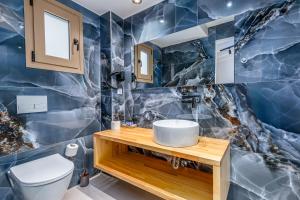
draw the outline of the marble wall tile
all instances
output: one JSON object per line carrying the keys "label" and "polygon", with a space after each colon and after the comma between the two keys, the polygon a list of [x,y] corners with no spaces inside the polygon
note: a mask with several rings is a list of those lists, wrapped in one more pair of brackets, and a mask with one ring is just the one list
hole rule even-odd
{"label": "marble wall tile", "polygon": [[[284,0],[258,1],[241,1],[235,0],[231,1],[207,0],[189,0],[185,1],[181,0],[166,0],[145,10],[132,16],[128,17],[125,21],[132,24],[128,30],[132,35],[135,44],[152,40],[166,35],[172,33],[192,27],[198,24],[203,24],[210,21],[230,16],[243,14],[247,12],[265,8],[277,4],[284,2]],[[227,3],[231,2],[232,6],[228,8]],[[163,19],[164,23],[160,23],[160,19]]]}
{"label": "marble wall tile", "polygon": [[[111,65],[112,72],[121,72],[125,71],[124,60],[124,21],[118,16],[113,13],[111,13],[111,38],[112,42],[111,45],[112,67]],[[121,88],[121,93],[116,90],[118,89],[113,89],[112,92],[112,119],[115,120],[124,120],[125,112],[125,95],[123,90],[125,82],[117,83],[115,78],[113,78],[112,81],[112,85],[117,88]]]}
{"label": "marble wall tile", "polygon": [[131,121],[132,119],[132,114],[133,102],[131,90],[137,86],[132,82],[133,77],[131,76],[134,72],[134,47],[135,43],[134,38],[132,32],[132,18],[129,18],[124,20],[124,58],[125,76],[126,78],[124,84],[125,102],[124,107],[125,105],[125,120]]}
{"label": "marble wall tile", "polygon": [[111,13],[107,12],[100,17],[101,45],[101,130],[109,129],[110,128],[110,124],[112,117],[112,93],[110,85],[111,85],[111,78],[110,74],[112,73],[111,64],[112,62],[111,57]]}
{"label": "marble wall tile", "polygon": [[300,102],[299,100],[300,94],[299,88],[300,88],[300,80],[291,80],[289,81],[279,81],[273,82],[255,83],[251,83],[247,84],[247,89],[249,92],[249,100],[255,112],[260,119],[264,122],[272,125],[278,128],[286,130],[290,132],[300,133],[300,123],[298,117],[300,110],[299,106]]}
{"label": "marble wall tile", "polygon": [[[99,16],[93,13],[69,0],[58,0],[62,3],[82,13],[84,22],[83,26],[84,38],[84,61],[85,71],[84,75],[78,75],[74,74],[26,68],[25,59],[24,20],[23,4],[23,0],[14,0],[8,1],[0,0],[0,7],[1,16],[0,25],[0,51],[2,52],[0,56],[0,100],[1,110],[7,110],[10,120],[11,126],[7,125],[3,116],[3,111],[1,118],[0,165],[0,199],[11,199],[15,196],[11,191],[10,185],[7,179],[6,173],[9,168],[17,164],[33,160],[48,155],[59,153],[63,155],[66,144],[73,142],[80,144],[80,149],[79,153],[74,161],[76,167],[71,186],[78,184],[79,176],[83,169],[83,150],[86,150],[89,158],[87,167],[93,175],[92,160],[92,145],[91,134],[100,129],[101,124],[100,97],[101,86],[100,73],[100,20]],[[48,112],[16,115],[16,95],[46,95],[48,98]],[[22,147],[13,149],[14,144],[7,145],[5,140],[12,131],[6,129],[13,126],[17,127],[21,127],[19,136],[14,138],[10,138],[12,143],[16,144],[17,140],[24,142]],[[3,147],[7,147],[10,146],[12,151],[3,151]]]}
{"label": "marble wall tile", "polygon": [[101,41],[101,84],[102,82],[101,88],[102,90],[106,90],[109,89],[108,85],[109,84],[106,84],[111,82],[111,76],[110,78],[111,70],[111,33],[110,28],[111,30],[110,16],[110,12],[108,12],[106,13],[100,17],[100,21]]}
{"label": "marble wall tile", "polygon": [[[171,1],[164,1],[139,13],[130,17],[132,25],[131,30],[132,34],[135,44],[145,42],[174,32],[175,28],[175,2]],[[163,19],[163,23],[159,20]]]}
{"label": "marble wall tile", "polygon": [[235,26],[236,30],[235,41],[236,39],[236,45],[235,69],[236,67],[235,77],[237,82],[256,82],[277,80],[298,79],[299,77],[299,65],[297,61],[299,49],[299,16],[300,2],[295,0],[275,4],[267,8],[261,9],[246,13],[236,18]]}
{"label": "marble wall tile", "polygon": [[189,85],[195,85],[210,84],[214,83],[214,62],[215,58],[214,53],[214,41],[212,41],[208,38],[204,38],[183,43],[166,47],[162,49],[162,86],[167,87]]}
{"label": "marble wall tile", "polygon": [[101,93],[101,130],[103,130],[110,129],[111,125],[112,115],[112,94],[111,90],[102,90]]}
{"label": "marble wall tile", "polygon": [[[110,11],[100,17],[101,31],[101,35],[106,35],[102,37],[107,39],[101,41],[101,55],[102,63],[101,61],[102,73],[101,79],[102,81],[102,89],[101,93],[102,101],[101,100],[102,116],[101,120],[102,122],[102,130],[109,129],[111,125],[111,120],[123,120],[125,115],[125,94],[123,90],[127,82],[123,82],[119,83],[116,80],[116,76],[112,75],[117,72],[125,71],[124,59],[124,20]],[[117,90],[119,87],[121,90],[121,95]]]}
{"label": "marble wall tile", "polygon": [[131,74],[133,71],[132,67],[134,62],[134,58],[133,54],[134,50],[134,42],[131,31],[131,18],[124,20],[124,65],[126,78],[124,87],[126,88],[124,89],[131,89],[131,83],[132,79]]}
{"label": "marble wall tile", "polygon": [[230,0],[226,0],[222,1],[218,0],[198,0],[198,23],[201,24],[205,23],[209,21],[218,19],[229,16],[238,15],[246,12],[249,11],[267,7],[279,2],[283,2],[285,0],[278,0],[262,1],[256,0],[258,1],[248,1]]}
{"label": "marble wall tile", "polygon": [[198,17],[197,0],[175,0],[175,32],[183,30],[194,26],[197,25],[198,21]]}

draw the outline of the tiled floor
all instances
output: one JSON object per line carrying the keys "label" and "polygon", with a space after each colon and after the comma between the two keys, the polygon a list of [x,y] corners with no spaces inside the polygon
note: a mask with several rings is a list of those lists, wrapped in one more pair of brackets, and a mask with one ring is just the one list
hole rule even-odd
{"label": "tiled floor", "polygon": [[98,175],[90,180],[89,186],[82,188],[77,186],[68,190],[65,196],[64,200],[161,200],[161,199],[147,192],[122,181],[118,179],[114,178],[102,173],[102,174]]}

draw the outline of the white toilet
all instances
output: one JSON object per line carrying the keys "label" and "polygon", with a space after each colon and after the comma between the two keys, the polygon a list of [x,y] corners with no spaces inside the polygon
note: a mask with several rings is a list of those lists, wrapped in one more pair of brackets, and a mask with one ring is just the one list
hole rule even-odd
{"label": "white toilet", "polygon": [[39,159],[19,165],[13,167],[9,170],[8,174],[13,187],[14,192],[18,194],[22,200],[60,200],[63,198],[66,191],[67,190],[71,180],[74,168],[74,164],[70,161],[58,154],[55,154],[50,156]]}

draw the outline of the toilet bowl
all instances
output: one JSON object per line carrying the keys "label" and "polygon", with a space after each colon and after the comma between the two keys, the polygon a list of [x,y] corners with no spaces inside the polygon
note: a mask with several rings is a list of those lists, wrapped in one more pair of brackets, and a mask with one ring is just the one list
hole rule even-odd
{"label": "toilet bowl", "polygon": [[67,190],[71,180],[74,168],[74,164],[70,161],[58,154],[55,154],[50,156],[46,157],[22,164],[15,166],[10,169],[8,173],[11,184],[15,193],[20,199],[25,200],[60,200],[63,198],[66,191]]}

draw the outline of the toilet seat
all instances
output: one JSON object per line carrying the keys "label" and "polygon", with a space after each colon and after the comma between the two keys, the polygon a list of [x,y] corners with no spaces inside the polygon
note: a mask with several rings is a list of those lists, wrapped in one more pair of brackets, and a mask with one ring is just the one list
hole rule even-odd
{"label": "toilet seat", "polygon": [[50,156],[35,160],[22,164],[15,166],[10,169],[10,174],[24,186],[39,186],[54,182],[63,178],[67,176],[74,171],[74,164],[70,161],[58,154],[55,154]]}

